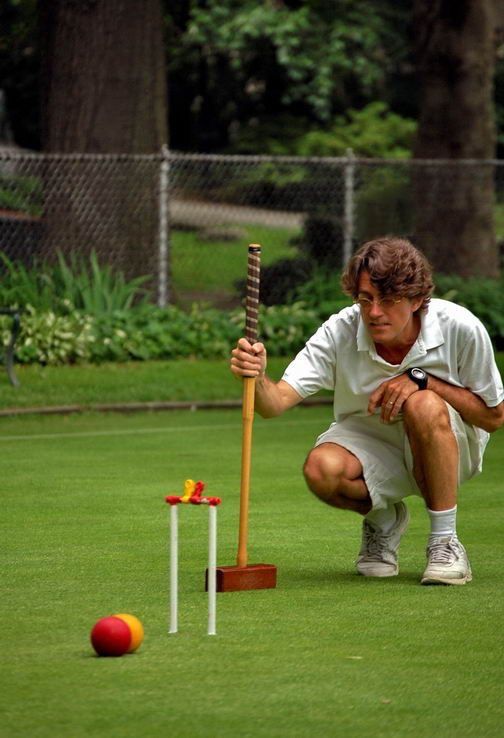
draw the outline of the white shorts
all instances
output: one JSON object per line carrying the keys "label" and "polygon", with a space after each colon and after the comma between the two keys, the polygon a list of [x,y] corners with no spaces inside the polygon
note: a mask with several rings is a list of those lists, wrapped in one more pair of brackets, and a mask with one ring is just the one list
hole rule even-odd
{"label": "white shorts", "polygon": [[[315,446],[328,442],[337,444],[345,448],[358,458],[363,468],[363,476],[370,494],[373,509],[382,509],[408,496],[421,494],[412,472],[413,460],[411,449],[401,418],[390,424],[381,423],[379,413],[372,416],[350,416],[339,422],[332,423],[328,430],[317,438]],[[459,413],[447,404],[450,415],[451,426],[457,440],[459,451],[459,485],[481,472],[483,454],[488,438],[488,434],[464,422]]]}

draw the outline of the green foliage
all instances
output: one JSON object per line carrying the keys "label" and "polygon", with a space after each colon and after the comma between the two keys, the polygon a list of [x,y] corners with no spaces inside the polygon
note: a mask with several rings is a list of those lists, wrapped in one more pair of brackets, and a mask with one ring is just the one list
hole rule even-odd
{"label": "green foliage", "polygon": [[34,269],[29,269],[21,262],[14,262],[0,251],[0,268],[2,273],[0,283],[0,305],[7,307],[18,307],[30,305],[41,311],[49,311],[54,304],[55,299],[53,282],[43,267],[38,268],[35,264]]}
{"label": "green foliage", "polygon": [[435,296],[450,300],[467,308],[481,320],[487,329],[497,349],[502,350],[504,346],[504,276],[497,280],[478,278],[465,279],[457,276],[439,274],[435,276]]}
{"label": "green foliage", "polygon": [[417,127],[416,121],[401,116],[391,111],[386,103],[378,101],[369,104],[359,110],[350,109],[343,115],[336,116],[326,128],[315,127],[306,120],[303,125],[298,121],[285,118],[258,123],[254,128],[239,129],[230,151],[241,153],[256,153],[276,155],[291,155],[307,157],[339,157],[346,156],[348,149],[352,149],[356,156],[376,158],[408,158],[411,154],[413,140]]}
{"label": "green foliage", "polygon": [[2,175],[0,178],[0,208],[9,210],[18,211],[34,216],[40,216],[42,212],[42,188],[41,181],[35,177],[21,177]]}
{"label": "green foliage", "polygon": [[[383,56],[385,52],[382,42],[386,26],[375,3],[364,1],[357,10],[350,0],[340,1],[338,17],[324,12],[315,4],[292,8],[267,2],[259,3],[248,0],[210,0],[203,6],[195,2],[191,4],[191,17],[187,30],[171,64],[176,70],[188,56],[198,55],[215,75],[216,64],[225,61],[244,93],[255,100],[267,92],[263,89],[264,57],[274,67],[283,85],[280,91],[281,102],[286,106],[301,102],[323,121],[329,119],[338,81],[352,79],[362,91],[371,92],[384,78]],[[252,68],[260,73],[255,78],[250,76]]]}
{"label": "green foliage", "polygon": [[[78,314],[58,315],[52,312],[38,312],[31,306],[27,306],[21,321],[21,332],[16,344],[16,360],[20,363],[36,363],[44,365],[72,364],[81,361],[89,361],[92,357],[92,348],[95,338],[92,331],[93,325],[93,319],[88,316]],[[8,344],[10,336],[10,324],[8,319],[2,316],[0,320],[0,334],[4,347]]]}
{"label": "green foliage", "polygon": [[131,307],[134,301],[141,299],[145,301],[148,295],[142,286],[147,280],[146,276],[138,277],[127,281],[121,272],[113,271],[111,265],[100,265],[96,253],[92,251],[87,264],[84,258],[72,253],[68,263],[62,254],[58,254],[58,264],[54,274],[55,286],[59,294],[63,296],[77,309],[96,316],[107,314],[119,309],[127,309]]}
{"label": "green foliage", "polygon": [[326,320],[329,316],[352,304],[352,299],[343,292],[341,285],[341,273],[337,270],[328,271],[324,269],[317,268],[313,273],[310,279],[304,282],[304,284],[296,288],[293,292],[290,299],[300,301],[309,309],[316,312],[318,322]]}
{"label": "green foliage", "polygon": [[[244,313],[242,309],[226,312],[195,304],[188,313],[172,305],[164,309],[148,305],[96,317],[74,312],[67,315],[56,315],[51,312],[37,313],[32,307],[28,307],[22,317],[20,335],[16,345],[16,360],[21,363],[37,363],[49,365],[87,361],[97,363],[115,361],[187,358],[225,358],[244,330]],[[317,327],[317,313],[300,302],[287,306],[261,307],[261,335],[271,342],[270,351],[272,356],[291,354],[299,350],[306,339]],[[0,316],[0,334],[3,345],[7,345],[10,335],[10,324],[8,318]]]}
{"label": "green foliage", "polygon": [[[357,4],[351,0],[341,0],[336,4],[316,1],[288,3],[258,2],[251,0],[210,0],[204,3],[191,0],[182,9],[176,4],[165,2],[169,53],[169,75],[172,85],[172,107],[179,115],[173,115],[171,128],[174,148],[205,150],[223,149],[231,143],[244,152],[265,153],[264,143],[269,134],[262,124],[272,132],[268,151],[282,154],[282,143],[290,133],[291,124],[276,129],[270,122],[281,119],[328,124],[334,115],[377,99],[391,99],[388,88],[389,80],[412,75],[404,63],[408,53],[408,42],[403,30],[411,11],[405,0],[362,0]],[[402,101],[404,92],[396,97]]]}
{"label": "green foliage", "polygon": [[64,314],[80,309],[87,314],[97,316],[110,313],[119,309],[128,309],[135,302],[147,300],[148,292],[141,288],[147,278],[140,277],[127,281],[121,272],[114,272],[109,265],[100,265],[94,250],[87,261],[83,256],[72,254],[68,260],[59,252],[56,265],[44,261],[29,269],[20,262],[15,262],[0,252],[0,266],[4,272],[0,284],[0,302],[3,306],[22,307],[29,305],[38,311],[51,311]]}
{"label": "green foliage", "polygon": [[117,311],[111,315],[97,320],[95,324],[96,344],[93,348],[92,361],[102,361],[136,359],[140,360],[197,356],[202,357],[217,357],[229,355],[230,346],[242,335],[239,320],[243,321],[241,314],[225,312],[195,304],[187,313],[173,305],[163,309],[147,305],[131,310]]}
{"label": "green foliage", "polygon": [[[68,363],[189,358],[226,358],[232,346],[243,332],[244,314],[242,309],[226,312],[196,304],[187,312],[173,306],[163,309],[147,304],[91,317],[77,311],[64,315],[57,315],[50,311],[40,312],[29,306],[22,316],[21,331],[16,350],[16,358],[19,363],[53,365]],[[339,273],[318,269],[310,278],[290,292],[290,304],[260,306],[260,335],[268,344],[270,356],[289,356],[296,353],[320,323],[352,302],[341,290]],[[482,320],[497,348],[504,348],[504,281],[476,279],[469,280],[441,275],[436,278],[436,295],[464,305]],[[4,316],[0,318],[0,334],[3,345],[7,345],[10,335],[10,319]]]}
{"label": "green foliage", "polygon": [[302,156],[344,156],[348,149],[352,149],[357,156],[380,158],[405,158],[410,156],[413,139],[417,126],[416,122],[392,112],[384,102],[373,102],[360,110],[349,110],[345,116],[338,116],[328,130],[312,130],[297,141],[295,153]]}
{"label": "green foliage", "polygon": [[302,302],[295,302],[289,305],[270,306],[260,312],[260,329],[261,337],[266,343],[268,347],[268,354],[272,356],[289,356],[298,352],[309,337],[316,329],[319,323],[316,311],[309,308]]}

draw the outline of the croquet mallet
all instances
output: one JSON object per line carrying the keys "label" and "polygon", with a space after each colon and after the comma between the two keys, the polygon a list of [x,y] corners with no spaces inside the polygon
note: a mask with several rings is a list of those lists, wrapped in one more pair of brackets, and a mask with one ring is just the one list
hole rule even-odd
{"label": "croquet mallet", "polygon": [[[236,591],[258,589],[275,588],[277,579],[277,567],[271,564],[248,564],[248,556],[247,552],[252,435],[254,415],[255,377],[243,377],[242,416],[242,446],[240,500],[239,531],[237,562],[236,566],[228,566],[216,567],[217,592]],[[248,259],[246,301],[246,326],[245,335],[250,344],[257,343],[257,337],[260,277],[260,263],[261,245],[251,243],[248,248]]]}

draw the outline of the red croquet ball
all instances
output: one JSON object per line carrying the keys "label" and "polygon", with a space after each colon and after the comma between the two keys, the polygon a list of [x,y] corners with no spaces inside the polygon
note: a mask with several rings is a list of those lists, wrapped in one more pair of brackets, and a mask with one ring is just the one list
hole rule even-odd
{"label": "red croquet ball", "polygon": [[127,652],[131,644],[132,634],[130,628],[126,622],[120,618],[112,616],[102,618],[96,622],[91,632],[91,642],[96,653],[101,656],[121,656]]}

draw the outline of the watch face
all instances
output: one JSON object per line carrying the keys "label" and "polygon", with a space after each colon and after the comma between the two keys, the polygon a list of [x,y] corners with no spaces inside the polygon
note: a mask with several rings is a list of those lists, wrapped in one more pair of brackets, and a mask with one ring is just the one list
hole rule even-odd
{"label": "watch face", "polygon": [[411,371],[411,375],[417,379],[422,380],[425,378],[425,372],[422,370],[418,368],[413,368]]}

